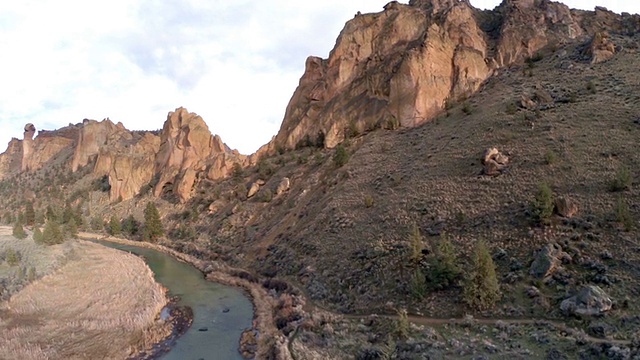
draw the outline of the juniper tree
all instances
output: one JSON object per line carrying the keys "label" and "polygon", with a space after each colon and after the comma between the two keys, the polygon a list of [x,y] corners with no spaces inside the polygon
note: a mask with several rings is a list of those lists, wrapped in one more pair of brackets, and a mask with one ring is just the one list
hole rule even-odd
{"label": "juniper tree", "polygon": [[120,220],[114,215],[112,215],[109,222],[108,227],[108,233],[113,236],[118,237],[121,235],[122,231]]}
{"label": "juniper tree", "polygon": [[16,221],[16,222],[13,228],[13,232],[12,233],[15,238],[19,239],[23,239],[27,237],[27,235],[20,221]]}
{"label": "juniper tree", "polygon": [[44,228],[43,235],[43,239],[45,244],[51,245],[60,244],[64,242],[64,238],[63,234],[57,221],[47,221]]}
{"label": "juniper tree", "polygon": [[27,202],[26,206],[25,215],[25,225],[29,226],[33,226],[35,223],[36,216],[35,215],[35,211],[33,207],[33,203],[31,202]]}
{"label": "juniper tree", "polygon": [[495,266],[488,249],[485,243],[481,241],[476,244],[473,256],[473,268],[471,274],[467,279],[463,291],[463,300],[471,307],[480,310],[490,309],[500,298],[501,294],[495,270]]}
{"label": "juniper tree", "polygon": [[159,213],[155,205],[151,202],[149,202],[146,207],[144,211],[144,221],[143,240],[148,241],[154,242],[158,240],[164,233],[163,227],[161,222]]}

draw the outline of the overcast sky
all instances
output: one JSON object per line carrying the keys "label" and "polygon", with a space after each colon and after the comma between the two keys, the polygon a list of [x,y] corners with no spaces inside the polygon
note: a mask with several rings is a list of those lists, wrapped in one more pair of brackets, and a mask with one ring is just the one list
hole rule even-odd
{"label": "overcast sky", "polygon": [[[287,104],[303,72],[306,56],[313,55],[327,57],[344,23],[358,12],[378,12],[390,0],[327,0],[314,2],[294,0],[121,0],[99,1],[73,0],[0,1],[0,152],[4,150],[11,137],[22,138],[23,126],[30,121],[39,129],[54,129],[89,118],[99,120],[108,117],[114,121],[121,121],[129,129],[160,129],[169,111],[181,106],[202,116],[213,133],[220,135],[229,146],[249,155],[266,142],[278,131]],[[570,6],[588,9],[603,5],[616,12],[640,13],[640,6],[636,0],[565,0]],[[494,8],[500,0],[470,0],[475,7]]]}

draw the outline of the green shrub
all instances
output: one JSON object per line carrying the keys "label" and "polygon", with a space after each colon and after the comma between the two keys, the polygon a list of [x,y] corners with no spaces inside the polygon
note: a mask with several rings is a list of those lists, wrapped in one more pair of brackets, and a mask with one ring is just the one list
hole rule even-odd
{"label": "green shrub", "polygon": [[122,231],[121,224],[120,220],[114,215],[112,215],[109,222],[107,230],[110,235],[113,236],[117,237],[121,236]]}
{"label": "green shrub", "polygon": [[33,226],[35,223],[36,218],[35,211],[33,207],[33,203],[31,202],[27,202],[25,212],[25,225],[29,226]]}
{"label": "green shrub", "polygon": [[268,188],[262,188],[258,194],[258,201],[268,203],[273,199],[273,195],[272,191]]}
{"label": "green shrub", "polygon": [[132,237],[136,236],[138,234],[140,225],[133,215],[129,215],[122,223],[122,231],[123,231],[125,235]]}
{"label": "green shrub", "polygon": [[243,167],[238,163],[234,163],[232,172],[232,176],[234,180],[239,181],[243,179],[244,177],[245,176]]}
{"label": "green shrub", "polygon": [[517,107],[515,103],[515,102],[512,101],[507,104],[505,112],[509,115],[514,115],[517,111]]}
{"label": "green shrub", "polygon": [[410,261],[417,263],[422,259],[423,253],[422,255],[423,245],[423,238],[421,234],[418,226],[414,223],[412,227],[411,232],[409,236],[410,250],[411,251],[410,256]]}
{"label": "green shrub", "polygon": [[615,208],[615,214],[617,223],[618,222],[624,226],[625,231],[630,231],[633,227],[633,220],[630,214],[629,208],[627,204],[622,196],[618,196]]}
{"label": "green shrub", "polygon": [[458,266],[457,251],[452,242],[445,236],[443,236],[435,248],[435,250],[429,274],[429,284],[435,289],[439,290],[448,288],[456,283],[461,274],[461,270]]}
{"label": "green shrub", "polygon": [[5,260],[8,264],[10,266],[15,266],[19,264],[20,263],[20,259],[18,253],[12,248],[8,248],[5,253]]}
{"label": "green shrub", "polygon": [[345,147],[341,144],[337,145],[335,151],[333,158],[334,163],[337,167],[341,167],[345,165],[349,160],[350,155],[349,154]]}
{"label": "green shrub", "polygon": [[557,156],[555,152],[551,150],[548,150],[545,154],[545,163],[548,165],[552,165],[556,163],[557,161]]}
{"label": "green shrub", "polygon": [[29,282],[33,282],[37,277],[37,275],[35,267],[30,267],[28,270],[27,275],[27,279]]}
{"label": "green shrub", "polygon": [[370,208],[373,207],[374,203],[374,200],[372,196],[370,195],[365,195],[364,198],[364,204],[366,208]]}
{"label": "green shrub", "polygon": [[64,242],[64,236],[60,228],[60,225],[55,221],[47,221],[44,228],[43,234],[44,244],[51,245],[60,244]]}
{"label": "green shrub", "polygon": [[466,102],[463,104],[462,111],[465,115],[470,115],[473,111],[473,110],[470,104]]}
{"label": "green shrub", "polygon": [[501,295],[500,289],[495,270],[495,265],[485,243],[481,241],[476,244],[473,256],[472,270],[465,282],[463,290],[463,300],[469,307],[480,310],[485,310],[494,306],[496,302],[500,299]]}
{"label": "green shrub", "polygon": [[408,318],[408,314],[406,309],[401,309],[397,311],[398,318],[396,322],[395,330],[395,334],[397,338],[403,340],[409,338],[410,324]]}
{"label": "green shrub", "polygon": [[44,237],[42,232],[39,227],[35,227],[33,231],[33,239],[36,244],[43,244],[44,242]]}
{"label": "green shrub", "polygon": [[411,279],[410,286],[411,294],[414,298],[419,299],[423,299],[427,292],[427,284],[426,277],[422,271],[418,267],[414,272]]}
{"label": "green shrub", "polygon": [[534,199],[531,204],[531,210],[535,219],[539,223],[546,223],[550,218],[553,214],[554,206],[553,193],[549,186],[545,183],[543,183],[538,186],[538,191],[536,194]]}
{"label": "green shrub", "polygon": [[23,239],[27,237],[27,235],[20,221],[17,221],[14,226],[13,229],[12,233],[15,238],[19,239]]}
{"label": "green shrub", "polygon": [[596,94],[597,92],[597,90],[595,82],[592,80],[591,80],[587,83],[586,87],[587,91],[592,94]]}
{"label": "green shrub", "polygon": [[630,172],[628,168],[623,166],[617,172],[615,177],[611,181],[609,185],[609,189],[613,192],[617,192],[627,190],[631,186],[632,180]]}
{"label": "green shrub", "polygon": [[68,221],[63,226],[63,231],[65,235],[71,238],[77,238],[78,236],[78,228],[74,217],[70,217]]}

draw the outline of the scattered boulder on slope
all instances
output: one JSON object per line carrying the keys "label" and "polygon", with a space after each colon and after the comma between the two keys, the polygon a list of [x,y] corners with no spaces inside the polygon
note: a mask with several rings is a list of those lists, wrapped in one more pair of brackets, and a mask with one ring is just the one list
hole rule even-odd
{"label": "scattered boulder on slope", "polygon": [[482,158],[483,170],[483,174],[489,176],[497,176],[501,174],[506,168],[510,159],[495,148],[488,148],[484,153]]}
{"label": "scattered boulder on slope", "polygon": [[578,207],[576,203],[567,197],[558,197],[555,201],[555,210],[557,214],[565,218],[570,218],[574,216],[578,211]]}
{"label": "scattered boulder on slope", "polygon": [[290,188],[290,180],[288,177],[284,177],[279,184],[276,190],[276,195],[279,195],[289,190]]}
{"label": "scattered boulder on slope", "polygon": [[591,40],[585,49],[584,54],[591,62],[593,64],[601,63],[609,60],[615,56],[616,52],[616,48],[615,44],[610,41],[608,32],[604,31],[600,31],[595,33]]}
{"label": "scattered boulder on slope", "polygon": [[546,278],[550,276],[559,269],[563,262],[568,262],[572,260],[570,255],[563,251],[562,247],[555,243],[547,245],[538,252],[530,268],[529,274],[534,277],[539,279]]}
{"label": "scattered boulder on slope", "polygon": [[576,295],[564,300],[561,304],[561,309],[565,314],[589,316],[598,315],[611,310],[613,303],[612,299],[598,286],[588,285],[581,289]]}

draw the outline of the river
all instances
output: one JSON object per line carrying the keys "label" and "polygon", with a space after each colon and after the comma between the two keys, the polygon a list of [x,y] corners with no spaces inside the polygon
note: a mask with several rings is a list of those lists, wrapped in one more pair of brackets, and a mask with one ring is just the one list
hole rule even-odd
{"label": "river", "polygon": [[100,244],[113,248],[126,251],[143,256],[148,265],[154,273],[156,280],[168,289],[170,296],[176,296],[180,298],[178,305],[190,307],[193,311],[193,323],[190,329],[176,341],[170,352],[162,356],[163,360],[176,360],[243,359],[238,350],[239,339],[243,330],[250,328],[253,316],[253,307],[251,302],[240,289],[207,281],[202,273],[191,265],[181,262],[166,254],[150,249],[100,241]]}

